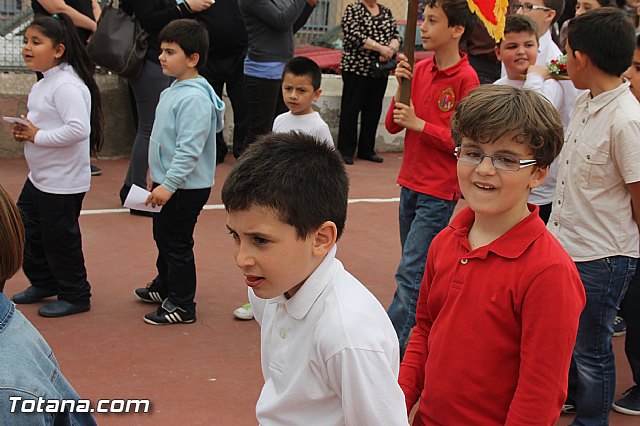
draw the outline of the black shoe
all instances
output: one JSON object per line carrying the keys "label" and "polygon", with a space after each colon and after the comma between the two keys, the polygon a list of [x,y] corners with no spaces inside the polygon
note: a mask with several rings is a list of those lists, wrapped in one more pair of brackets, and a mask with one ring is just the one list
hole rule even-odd
{"label": "black shoe", "polygon": [[17,304],[30,304],[38,302],[46,298],[57,295],[55,290],[38,288],[39,287],[30,286],[25,290],[21,292],[17,293],[13,296],[12,301]]}
{"label": "black shoe", "polygon": [[146,217],[153,217],[153,212],[143,210],[131,209],[129,211],[131,215],[141,216]]}
{"label": "black shoe", "polygon": [[613,410],[620,413],[628,415],[640,416],[640,385],[636,385],[623,393],[623,398],[620,399],[614,402],[612,405]]}
{"label": "black shoe", "polygon": [[385,160],[381,157],[375,154],[368,157],[361,157],[359,156],[358,158],[376,163],[383,163],[384,161]]}
{"label": "black shoe", "polygon": [[343,160],[345,164],[349,165],[353,165],[354,164],[353,157],[351,156],[343,156]]}
{"label": "black shoe", "polygon": [[59,317],[71,315],[88,311],[90,310],[90,303],[82,304],[74,304],[63,300],[59,300],[46,305],[38,309],[38,314],[44,317]]}
{"label": "black shoe", "polygon": [[625,320],[621,317],[617,315],[614,319],[613,326],[614,333],[613,334],[614,337],[624,336],[626,333],[626,324]]}
{"label": "black shoe", "polygon": [[151,303],[162,303],[165,298],[161,296],[160,292],[153,290],[153,281],[147,285],[147,288],[138,288],[134,290],[135,296],[140,300],[144,302]]}
{"label": "black shoe", "polygon": [[149,324],[156,325],[166,325],[183,323],[187,324],[194,323],[196,320],[195,314],[189,312],[182,308],[175,305],[167,298],[163,302],[161,306],[154,312],[144,315],[144,321]]}
{"label": "black shoe", "polygon": [[123,185],[120,190],[119,192],[119,196],[121,201],[121,204],[124,205],[124,203],[130,191],[131,187],[127,185]]}
{"label": "black shoe", "polygon": [[91,171],[91,176],[98,176],[102,174],[102,169],[92,164],[90,165]]}

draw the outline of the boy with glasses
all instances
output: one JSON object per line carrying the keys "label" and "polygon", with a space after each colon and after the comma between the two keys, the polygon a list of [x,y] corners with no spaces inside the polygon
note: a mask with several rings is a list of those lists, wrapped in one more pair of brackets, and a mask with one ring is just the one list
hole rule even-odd
{"label": "boy with glasses", "polygon": [[432,242],[418,301],[415,326],[401,365],[399,383],[404,392],[408,411],[420,400],[413,424],[472,425],[495,426],[509,424],[555,424],[566,396],[567,378],[573,345],[585,296],[575,265],[538,216],[538,207],[527,203],[529,191],[544,182],[550,165],[563,145],[563,128],[557,112],[542,96],[534,92],[501,85],[481,85],[459,103],[451,120],[452,133],[456,142],[457,174],[461,190],[468,204]]}

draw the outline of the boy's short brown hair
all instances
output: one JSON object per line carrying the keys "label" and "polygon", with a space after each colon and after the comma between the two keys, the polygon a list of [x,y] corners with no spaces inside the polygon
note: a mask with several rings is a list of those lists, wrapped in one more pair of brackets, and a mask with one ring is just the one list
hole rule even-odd
{"label": "boy's short brown hair", "polygon": [[492,85],[488,84],[480,86],[474,90],[456,106],[454,114],[451,119],[452,135],[457,146],[461,144],[462,138],[467,137],[478,143],[491,143],[505,136],[511,137],[513,141],[531,146],[537,167],[542,168],[549,166],[558,155],[564,142],[562,122],[555,108],[544,97],[530,90],[524,90],[504,85]]}
{"label": "boy's short brown hair", "polygon": [[[538,31],[538,27],[535,21],[525,15],[507,15],[506,20],[504,31],[504,35],[515,33],[526,33],[535,36],[537,42],[539,40]],[[498,42],[498,46],[500,46],[504,40],[503,38]]]}
{"label": "boy's short brown hair", "polygon": [[475,23],[475,15],[470,11],[467,0],[427,0],[426,6],[433,7],[437,6],[441,7],[448,20],[448,27],[462,26],[466,29],[465,34],[470,31]]}
{"label": "boy's short brown hair", "polygon": [[5,281],[12,277],[22,266],[25,232],[18,208],[0,184],[0,292],[3,292]]}

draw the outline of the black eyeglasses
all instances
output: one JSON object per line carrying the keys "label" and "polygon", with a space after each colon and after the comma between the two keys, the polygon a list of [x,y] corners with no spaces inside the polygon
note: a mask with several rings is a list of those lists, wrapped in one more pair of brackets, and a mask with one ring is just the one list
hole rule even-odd
{"label": "black eyeglasses", "polygon": [[533,10],[541,10],[548,11],[552,10],[551,8],[544,6],[528,4],[529,3],[520,4],[522,3],[513,3],[511,6],[513,11],[517,11],[518,9],[522,8],[524,12],[528,13],[532,11]]}
{"label": "black eyeglasses", "polygon": [[493,167],[496,169],[507,171],[516,172],[523,168],[536,164],[536,160],[530,159],[526,160],[522,160],[513,155],[506,153],[490,154],[486,154],[480,149],[472,147],[455,147],[455,155],[459,162],[474,165],[480,165],[486,156],[491,159]]}

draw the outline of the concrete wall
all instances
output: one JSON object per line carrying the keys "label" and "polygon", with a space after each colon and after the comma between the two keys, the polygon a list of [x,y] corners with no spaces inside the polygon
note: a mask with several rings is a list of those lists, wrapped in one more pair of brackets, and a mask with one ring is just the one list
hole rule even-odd
{"label": "concrete wall", "polygon": [[[113,75],[98,75],[97,80],[101,92],[105,123],[105,142],[100,157],[107,158],[128,156],[135,134],[132,112],[125,81]],[[18,116],[27,112],[27,98],[30,88],[37,81],[34,74],[18,74],[0,73],[0,116]],[[341,77],[334,75],[324,75],[322,83],[323,93],[315,106],[329,126],[336,143],[338,135],[342,81]],[[380,152],[402,152],[404,132],[391,136],[384,128],[384,117],[396,88],[396,80],[392,77],[389,82],[383,103],[383,112],[378,128],[376,144],[376,150]],[[22,156],[22,145],[14,141],[11,135],[11,125],[3,120],[0,125],[0,158],[17,157]],[[227,107],[225,118],[225,140],[232,143],[233,115],[228,98],[223,97]]]}

